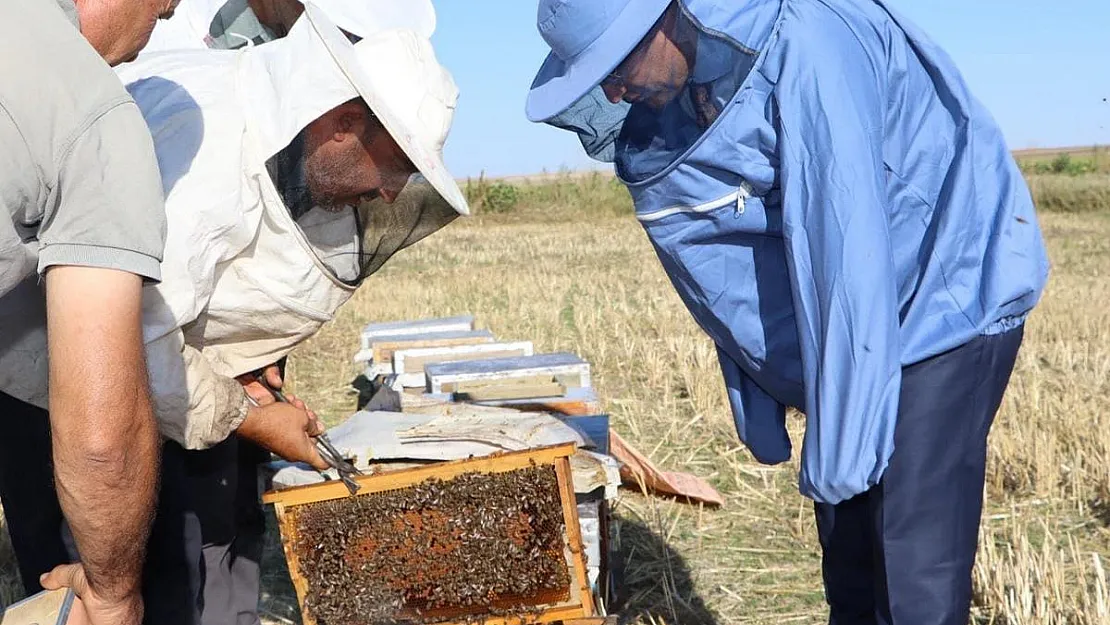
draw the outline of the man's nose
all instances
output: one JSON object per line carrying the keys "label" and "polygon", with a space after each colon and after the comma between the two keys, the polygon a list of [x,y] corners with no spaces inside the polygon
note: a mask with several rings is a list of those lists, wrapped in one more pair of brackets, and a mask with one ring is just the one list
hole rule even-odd
{"label": "man's nose", "polygon": [[606,84],[602,86],[604,94],[609,101],[614,104],[619,104],[627,91],[627,90],[623,84]]}

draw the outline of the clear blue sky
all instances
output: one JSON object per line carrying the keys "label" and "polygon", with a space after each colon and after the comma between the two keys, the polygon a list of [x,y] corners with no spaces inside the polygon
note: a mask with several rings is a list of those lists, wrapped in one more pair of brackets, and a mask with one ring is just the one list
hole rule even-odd
{"label": "clear blue sky", "polygon": [[[973,90],[997,118],[1012,148],[1110,144],[1110,4],[1108,0],[889,0],[892,5],[917,23],[953,57]],[[437,29],[433,39],[440,61],[453,74],[461,93],[454,126],[446,146],[447,164],[456,176],[509,175],[600,166],[584,156],[576,139],[569,133],[526,121],[523,110],[525,94],[548,49],[535,28],[537,0],[433,0],[437,13]]]}

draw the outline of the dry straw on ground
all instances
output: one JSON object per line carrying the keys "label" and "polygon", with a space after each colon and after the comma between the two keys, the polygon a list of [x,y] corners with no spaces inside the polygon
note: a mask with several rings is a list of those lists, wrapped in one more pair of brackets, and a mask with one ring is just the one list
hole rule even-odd
{"label": "dry straw on ground", "polygon": [[[825,620],[812,508],[795,490],[796,462],[776,467],[759,466],[737,442],[713,349],[672,290],[639,225],[629,215],[626,193],[604,177],[550,182],[497,196],[501,213],[482,212],[482,197],[473,196],[480,215],[455,224],[398,257],[372,279],[324,331],[298,351],[289,368],[294,391],[333,421],[351,413],[355,400],[349,386],[357,371],[350,361],[361,325],[378,320],[473,313],[501,339],[534,339],[538,350],[572,350],[592,362],[595,383],[616,428],[661,466],[692,471],[710,480],[728,500],[716,511],[626,493],[618,506],[629,615],[643,623],[806,624]],[[977,622],[1013,625],[1089,625],[1110,623],[1107,583],[1110,548],[1110,307],[1110,213],[1101,210],[1042,213],[1055,271],[1044,301],[1029,323],[1017,370],[992,434],[981,549],[975,576]],[[277,623],[293,618],[279,555],[271,551],[264,565],[267,586],[264,604]],[[6,599],[16,596],[10,575],[4,578]],[[800,433],[800,419],[790,420],[795,440]]]}

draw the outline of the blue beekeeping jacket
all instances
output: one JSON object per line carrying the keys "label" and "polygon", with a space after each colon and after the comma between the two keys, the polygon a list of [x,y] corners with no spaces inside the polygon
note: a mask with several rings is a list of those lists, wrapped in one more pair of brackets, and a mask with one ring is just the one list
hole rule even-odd
{"label": "blue beekeeping jacket", "polygon": [[661,111],[640,103],[608,109],[596,91],[571,111],[580,119],[548,122],[579,131],[594,156],[611,160],[633,196],[636,212],[671,281],[701,327],[715,340],[739,436],[762,463],[787,461],[792,448],[785,426],[785,406],[795,406],[806,414],[799,483],[803,495],[835,504],[877,484],[893,450],[902,368],[982,336],[1019,326],[1039,299],[1048,275],[1048,262],[1030,194],[995,122],[970,92],[948,56],[916,28],[878,0],[746,0],[732,3],[682,0],[681,10],[700,29],[696,58],[686,89]]}

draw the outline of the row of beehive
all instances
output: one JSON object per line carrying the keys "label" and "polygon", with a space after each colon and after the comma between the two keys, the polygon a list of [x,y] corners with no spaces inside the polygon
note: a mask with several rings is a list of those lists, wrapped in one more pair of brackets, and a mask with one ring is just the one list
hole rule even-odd
{"label": "row of beehive", "polygon": [[466,316],[381,323],[367,326],[361,334],[361,347],[354,360],[365,365],[364,376],[373,382],[375,391],[393,400],[387,403],[418,406],[423,402],[461,402],[526,410],[548,411],[568,415],[588,415],[600,412],[597,397],[592,387],[589,363],[574,354],[564,352],[536,353],[532,342],[526,340],[500,341],[488,330],[476,329],[473,316]]}
{"label": "row of beehive", "polygon": [[[611,589],[609,563],[608,487],[576,494],[572,478],[574,446],[560,445],[441,463],[357,479],[364,489],[352,500],[334,483],[272,492],[268,498],[278,513],[285,551],[306,623],[364,625],[381,622],[442,623],[602,623]],[[498,342],[489,331],[475,329],[473,316],[373,324],[363,329],[357,361],[365,364],[364,376],[372,382],[374,404],[355,416],[382,415],[384,411],[426,413],[471,403],[514,414],[540,411],[569,425],[583,436],[592,452],[608,454],[608,415],[599,414],[588,363],[570,353],[535,354],[531,341]],[[553,515],[564,520],[555,536],[548,521],[540,521],[544,488],[512,498],[497,492],[495,475],[531,470],[557,478]],[[465,500],[468,488],[477,488],[493,500],[470,499],[470,513],[439,508],[451,500]],[[485,517],[499,517],[510,516],[509,542],[496,549],[499,532]],[[397,500],[436,501],[432,507]],[[564,545],[552,553],[541,545]],[[480,595],[464,596],[481,588]]]}
{"label": "row of beehive", "polygon": [[[449,317],[393,321],[369,324],[361,332],[359,349],[353,360],[365,367],[363,374],[371,383],[375,395],[366,409],[421,412],[446,403],[464,403],[562,415],[590,440],[595,451],[609,454],[609,418],[603,413],[592,385],[589,363],[578,356],[567,352],[535,353],[533,342],[528,340],[499,341],[490,330],[476,328],[473,314]],[[602,600],[608,599],[609,589],[603,577],[608,571],[608,558],[603,556],[603,532],[608,530],[607,506],[603,498],[587,498],[576,506],[589,568],[590,586]]]}

